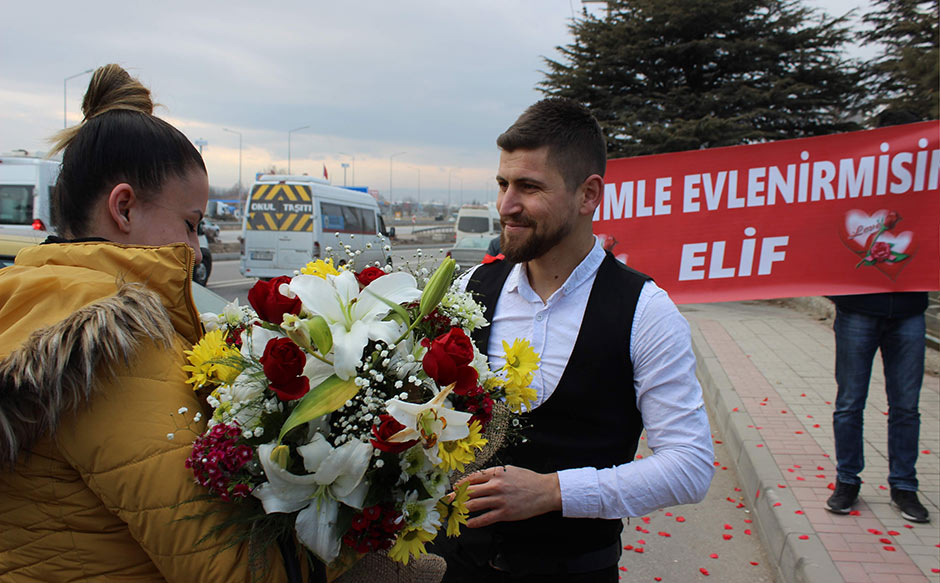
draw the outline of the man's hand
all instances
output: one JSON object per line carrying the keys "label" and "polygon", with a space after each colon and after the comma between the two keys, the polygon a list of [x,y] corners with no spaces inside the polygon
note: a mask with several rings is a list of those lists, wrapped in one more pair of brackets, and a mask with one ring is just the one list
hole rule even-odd
{"label": "man's hand", "polygon": [[563,508],[558,477],[556,473],[540,474],[524,468],[513,466],[498,466],[470,474],[457,484],[469,482],[469,499],[466,505],[471,512],[487,511],[468,521],[467,526],[471,528],[483,527],[497,522],[521,520]]}

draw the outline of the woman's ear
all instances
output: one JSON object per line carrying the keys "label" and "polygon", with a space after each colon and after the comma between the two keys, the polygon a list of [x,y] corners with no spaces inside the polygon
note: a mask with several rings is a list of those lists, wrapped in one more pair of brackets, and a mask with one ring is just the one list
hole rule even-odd
{"label": "woman's ear", "polygon": [[107,199],[107,209],[113,225],[120,233],[126,234],[130,232],[131,228],[131,213],[140,202],[131,186],[126,183],[118,183],[110,192]]}

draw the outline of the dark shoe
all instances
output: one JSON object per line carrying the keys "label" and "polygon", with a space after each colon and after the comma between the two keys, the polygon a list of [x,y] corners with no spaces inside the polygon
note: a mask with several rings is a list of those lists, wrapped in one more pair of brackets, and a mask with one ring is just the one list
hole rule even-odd
{"label": "dark shoe", "polygon": [[827,501],[827,510],[834,513],[841,514],[847,514],[851,511],[851,507],[856,503],[860,489],[860,484],[849,484],[837,481],[834,492]]}
{"label": "dark shoe", "polygon": [[906,490],[902,490],[895,488],[891,488],[891,505],[899,510],[903,518],[915,523],[925,523],[929,522],[929,514],[927,510],[921,503],[918,498],[916,491]]}

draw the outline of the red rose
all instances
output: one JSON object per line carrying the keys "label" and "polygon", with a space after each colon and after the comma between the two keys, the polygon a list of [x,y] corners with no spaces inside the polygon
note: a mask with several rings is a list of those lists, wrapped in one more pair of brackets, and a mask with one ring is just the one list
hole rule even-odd
{"label": "red rose", "polygon": [[367,267],[355,275],[361,287],[366,287],[373,281],[387,274],[383,270],[376,267]]}
{"label": "red rose", "polygon": [[288,338],[276,338],[268,341],[260,360],[266,377],[270,380],[271,388],[283,402],[300,398],[309,391],[309,379],[302,374],[306,361],[306,356],[302,350]]}
{"label": "red rose", "polygon": [[874,243],[871,248],[870,255],[875,262],[886,261],[892,256],[891,247],[888,243],[881,241]]}
{"label": "red rose", "polygon": [[281,284],[289,283],[292,278],[285,276],[278,276],[266,282],[261,280],[257,281],[248,294],[248,301],[262,320],[276,324],[281,324],[284,313],[299,314],[302,306],[301,301],[298,297],[290,298],[282,294],[278,291]]}
{"label": "red rose", "polygon": [[893,229],[894,227],[901,219],[900,215],[895,211],[890,211],[884,220],[884,229],[889,230]]}
{"label": "red rose", "polygon": [[403,452],[418,443],[418,439],[400,443],[394,442],[389,442],[388,439],[406,427],[400,423],[393,417],[387,414],[381,414],[378,419],[378,424],[372,426],[372,433],[375,438],[370,440],[373,446],[382,451],[396,454]]}
{"label": "red rose", "polygon": [[454,392],[459,395],[465,394],[476,387],[478,376],[476,370],[467,365],[473,360],[473,348],[472,343],[461,328],[453,328],[448,332],[440,336],[429,343],[428,350],[422,361],[425,372],[441,386],[446,386],[456,382]]}

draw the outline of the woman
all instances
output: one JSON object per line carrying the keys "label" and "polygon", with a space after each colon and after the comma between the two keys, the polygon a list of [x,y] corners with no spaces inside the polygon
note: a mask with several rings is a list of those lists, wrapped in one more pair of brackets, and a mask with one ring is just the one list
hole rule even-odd
{"label": "woman", "polygon": [[[0,467],[0,580],[25,581],[133,580],[148,581],[251,581],[247,543],[226,548],[231,532],[204,537],[231,517],[194,498],[204,494],[184,466],[193,436],[205,429],[205,420],[193,420],[204,408],[185,382],[183,352],[197,340],[202,331],[190,291],[192,267],[200,258],[196,229],[208,201],[208,181],[203,159],[183,134],[154,115],[149,91],[116,64],[96,69],[83,102],[84,122],[61,134],[53,152],[64,150],[62,168],[53,197],[53,219],[60,236],[19,253],[14,266],[0,271]],[[271,549],[257,580],[286,580],[285,566],[278,551]]]}

